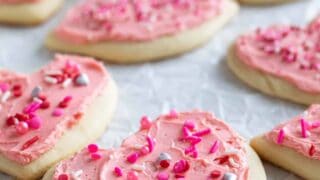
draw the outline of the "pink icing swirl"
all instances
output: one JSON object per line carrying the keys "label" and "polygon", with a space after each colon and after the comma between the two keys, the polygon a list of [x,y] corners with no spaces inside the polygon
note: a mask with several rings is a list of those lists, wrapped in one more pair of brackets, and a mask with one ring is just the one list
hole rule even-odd
{"label": "pink icing swirl", "polygon": [[[54,61],[37,72],[30,75],[21,75],[8,71],[0,70],[0,87],[7,87],[0,90],[0,153],[9,159],[23,165],[29,164],[51,149],[63,134],[78,123],[82,115],[97,95],[101,93],[107,84],[109,76],[105,70],[103,65],[90,58],[64,55],[56,55]],[[85,86],[76,85],[75,82],[70,82],[67,87],[62,81],[63,76],[56,76],[61,83],[52,78],[54,84],[49,83],[45,78],[50,74],[60,74],[62,69],[69,74],[64,79],[69,79],[75,71],[75,69],[89,77],[90,83]],[[58,117],[53,115],[53,112],[59,108],[64,112]],[[69,67],[78,67],[74,69]],[[85,98],[82,94],[86,94]]]}
{"label": "pink icing swirl", "polygon": [[[137,176],[139,180],[148,179],[171,179],[180,177],[187,179],[207,179],[213,176],[221,180],[225,173],[232,173],[236,175],[238,180],[244,180],[248,178],[248,168],[247,154],[244,141],[228,125],[212,116],[210,113],[195,111],[192,112],[178,113],[175,118],[168,115],[161,116],[155,121],[154,121],[149,129],[143,129],[123,141],[121,147],[115,150],[98,150],[103,155],[100,160],[93,161],[90,157],[89,149],[84,149],[73,157],[58,164],[55,170],[54,179],[58,179],[60,175],[68,175],[72,178],[75,172],[82,172],[78,178],[83,179],[87,177],[94,179],[108,180],[115,179],[125,179],[129,176]],[[148,147],[147,137],[152,138],[154,145],[152,151],[144,152],[144,147]],[[219,140],[219,146],[215,150],[211,152],[212,146]],[[194,123],[194,128],[190,128],[191,126],[185,124],[186,120]],[[134,154],[138,154],[134,161],[128,160],[128,157],[132,158]],[[189,134],[185,135],[183,132],[184,127],[188,129]],[[201,141],[193,141],[190,139],[197,139],[197,136]],[[198,152],[196,156],[190,152]]]}
{"label": "pink icing swirl", "polygon": [[319,42],[320,38],[320,32],[317,28],[319,24],[319,18],[307,26],[302,28],[293,26],[274,26],[263,29],[258,29],[254,32],[249,33],[242,36],[236,41],[236,54],[242,62],[254,69],[279,77],[289,82],[301,90],[311,93],[320,93],[320,46]]}
{"label": "pink icing swirl", "polygon": [[[314,159],[320,160],[320,150],[319,152],[320,146],[319,142],[320,132],[320,105],[316,104],[318,105],[313,105],[301,115],[298,116],[287,122],[282,123],[266,134],[265,136],[268,140],[278,144],[279,145],[287,147],[294,150],[299,153],[309,158]],[[279,137],[283,136],[281,141],[279,141]]]}
{"label": "pink icing swirl", "polygon": [[222,0],[117,0],[113,1],[107,0],[88,0],[77,5],[69,11],[62,23],[56,28],[55,33],[59,38],[75,43],[92,43],[104,41],[143,41],[150,40],[164,36],[175,34],[185,29],[189,29],[198,26],[206,21],[219,15],[222,4]]}

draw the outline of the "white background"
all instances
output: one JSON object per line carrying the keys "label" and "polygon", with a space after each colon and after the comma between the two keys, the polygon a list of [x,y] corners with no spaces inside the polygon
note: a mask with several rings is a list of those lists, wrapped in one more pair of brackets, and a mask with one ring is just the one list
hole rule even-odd
{"label": "white background", "polygon": [[[118,85],[120,93],[120,99],[114,119],[109,128],[100,140],[100,145],[106,148],[117,147],[123,139],[138,129],[140,117],[145,114],[153,118],[174,108],[181,111],[200,109],[212,112],[218,117],[226,121],[247,139],[271,129],[275,125],[303,111],[305,107],[264,95],[246,86],[237,80],[227,67],[225,57],[229,46],[238,35],[259,26],[265,26],[276,23],[287,23],[303,25],[309,22],[317,13],[320,7],[320,0],[301,0],[301,1],[278,6],[250,7],[242,6],[238,16],[215,36],[210,43],[192,52],[179,57],[158,62],[126,66],[122,65],[105,64],[112,74]],[[0,26],[0,67],[25,73],[29,73],[36,70],[47,63],[53,57],[53,53],[47,50],[43,45],[43,41],[49,30],[55,27],[66,11],[77,0],[68,0],[63,9],[55,17],[45,24],[35,27],[22,28],[16,27]],[[264,163],[269,180],[295,180],[297,177],[269,164]],[[0,174],[0,179],[11,179],[6,176]]]}

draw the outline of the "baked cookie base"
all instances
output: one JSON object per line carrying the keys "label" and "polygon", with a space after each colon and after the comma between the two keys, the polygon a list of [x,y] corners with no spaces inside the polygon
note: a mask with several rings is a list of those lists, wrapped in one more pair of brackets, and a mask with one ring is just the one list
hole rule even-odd
{"label": "baked cookie base", "polygon": [[235,44],[228,52],[227,62],[229,67],[238,78],[250,86],[260,91],[269,95],[281,98],[292,101],[298,103],[308,105],[315,103],[320,103],[320,94],[307,93],[299,89],[285,80],[265,73],[254,69],[245,64],[236,56],[235,51]]}
{"label": "baked cookie base", "polygon": [[46,40],[46,46],[50,49],[63,52],[81,54],[98,58],[109,62],[118,63],[136,63],[160,59],[184,53],[193,49],[203,44],[209,40],[213,34],[231,19],[237,12],[239,8],[238,4],[232,0],[227,0],[224,5],[223,14],[207,22],[196,28],[190,29],[172,36],[162,37],[156,40],[139,42],[105,42],[90,44],[76,44],[65,41],[55,35],[53,32],[49,34]]}
{"label": "baked cookie base", "polygon": [[4,172],[15,177],[19,179],[28,179],[26,180],[36,179],[42,176],[48,169],[61,160],[70,156],[101,136],[105,130],[106,127],[112,118],[116,106],[117,98],[117,89],[115,83],[111,80],[108,84],[106,88],[94,101],[77,125],[76,125],[71,129],[65,132],[65,134],[61,137],[53,148],[42,156],[31,163],[25,166],[23,166],[5,158],[4,156],[0,155],[0,171]]}
{"label": "baked cookie base", "polygon": [[262,158],[273,163],[274,164],[285,169],[294,173],[306,179],[311,180],[316,180],[320,179],[320,174],[319,170],[320,166],[320,160],[311,159],[289,148],[282,146],[276,144],[267,140],[264,136],[259,136],[251,140],[251,145],[256,151],[260,156]]}
{"label": "baked cookie base", "polygon": [[34,25],[39,24],[45,21],[46,20],[57,11],[62,4],[63,4],[64,0],[41,0],[38,2],[33,3],[13,4],[0,4],[0,23],[10,24],[15,25]]}
{"label": "baked cookie base", "polygon": [[239,0],[240,3],[250,5],[272,5],[286,3],[295,1],[297,0]]}
{"label": "baked cookie base", "polygon": [[[266,180],[266,176],[264,168],[261,161],[255,151],[248,145],[247,148],[249,164],[249,180]],[[55,167],[53,167],[44,175],[42,180],[51,180],[53,177],[55,171]]]}

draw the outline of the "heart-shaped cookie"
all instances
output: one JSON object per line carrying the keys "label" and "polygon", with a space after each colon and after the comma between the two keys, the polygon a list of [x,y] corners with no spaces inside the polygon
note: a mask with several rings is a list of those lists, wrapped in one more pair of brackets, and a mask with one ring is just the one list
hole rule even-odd
{"label": "heart-shaped cookie", "polygon": [[0,70],[0,170],[13,176],[23,179],[33,179],[42,175],[51,165],[82,148],[88,143],[96,139],[103,133],[106,126],[110,120],[114,110],[117,97],[117,91],[114,83],[102,64],[90,58],[64,55],[56,55],[54,61],[40,70],[30,75],[23,75],[3,70]]}
{"label": "heart-shaped cookie", "polygon": [[300,27],[284,25],[280,26],[272,26],[268,28],[260,29],[260,28],[253,32],[248,33],[238,38],[235,44],[230,50],[228,60],[228,64],[232,71],[242,80],[251,86],[265,93],[300,103],[307,104],[311,104],[316,102],[320,102],[320,48],[319,43],[320,33],[319,28],[320,26],[319,19],[317,19],[309,25],[305,27]]}
{"label": "heart-shaped cookie", "polygon": [[156,121],[152,122],[146,117],[142,117],[140,131],[124,140],[120,148],[113,150],[103,150],[92,144],[71,158],[63,161],[47,172],[43,179],[45,180],[54,179],[96,179],[107,180],[116,179],[139,180],[156,179],[160,180],[177,179],[206,179],[243,180],[248,179],[252,180],[257,179],[261,180],[266,179],[265,173],[260,160],[253,150],[244,142],[242,138],[227,125],[209,113],[196,111],[179,113],[172,111],[167,115],[162,115]]}
{"label": "heart-shaped cookie", "polygon": [[211,36],[237,12],[239,6],[232,0],[131,0],[87,0],[72,8],[58,27],[47,38],[46,45],[51,49],[60,51],[84,54],[96,57],[113,62],[120,63],[130,63],[153,60],[183,53],[192,49],[200,45],[209,40]]}
{"label": "heart-shaped cookie", "polygon": [[58,10],[58,8],[62,5],[64,0],[0,0],[0,23],[5,23],[19,25],[33,25],[41,23],[48,19],[54,12]]}
{"label": "heart-shaped cookie", "polygon": [[320,146],[319,142],[320,134],[320,105],[312,105],[312,106],[302,114],[295,117],[289,121],[282,123],[264,135],[254,138],[251,142],[251,144],[261,157],[300,176],[306,179],[315,180],[320,178],[320,174],[319,170],[320,166]]}

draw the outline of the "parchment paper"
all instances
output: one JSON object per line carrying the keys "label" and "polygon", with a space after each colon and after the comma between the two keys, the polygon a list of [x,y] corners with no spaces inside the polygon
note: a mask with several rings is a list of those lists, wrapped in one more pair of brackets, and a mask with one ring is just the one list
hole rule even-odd
{"label": "parchment paper", "polygon": [[[182,56],[159,62],[125,66],[121,65],[105,64],[116,80],[120,93],[119,104],[113,121],[98,143],[104,148],[117,147],[123,139],[138,130],[140,117],[146,114],[155,119],[159,114],[167,112],[172,108],[182,111],[197,109],[207,110],[216,114],[216,116],[226,121],[247,139],[271,129],[275,125],[303,111],[306,107],[267,96],[252,89],[236,79],[227,67],[225,59],[227,49],[238,35],[259,26],[265,26],[276,23],[306,24],[316,15],[320,7],[320,0],[302,0],[294,3],[277,6],[250,7],[242,6],[239,15],[215,36],[212,41],[203,47]],[[50,61],[54,54],[43,47],[43,41],[47,32],[55,26],[63,16],[68,8],[72,6],[78,0],[67,0],[63,9],[46,24],[35,27],[20,28],[16,27],[0,26],[0,67],[26,73],[33,72]],[[269,180],[291,180],[300,179],[293,175],[265,162],[265,167]],[[9,177],[0,174],[0,179],[10,179]]]}

